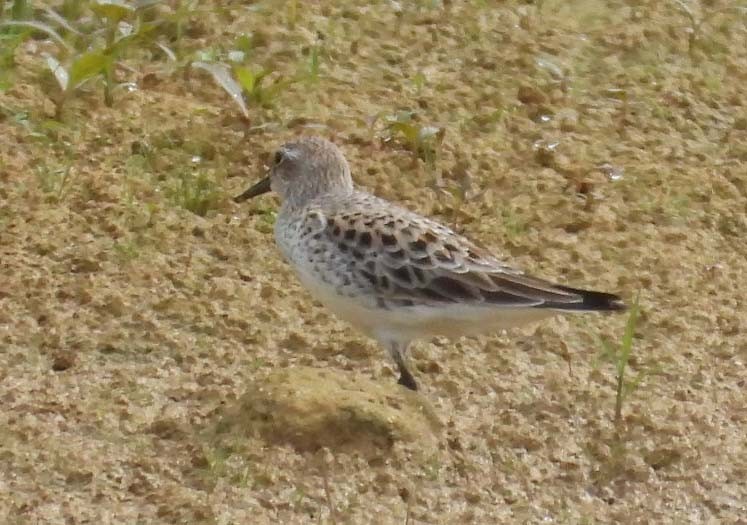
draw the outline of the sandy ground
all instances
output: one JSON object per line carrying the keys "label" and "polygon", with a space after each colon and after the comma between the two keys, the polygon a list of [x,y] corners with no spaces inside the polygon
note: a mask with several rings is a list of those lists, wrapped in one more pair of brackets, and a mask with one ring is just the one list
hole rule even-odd
{"label": "sandy ground", "polygon": [[[137,89],[115,91],[113,108],[103,105],[101,83],[88,83],[66,106],[61,125],[52,122],[56,86],[42,58],[52,45],[36,39],[19,46],[0,98],[0,522],[9,524],[458,523],[747,523],[747,313],[747,15],[728,10],[729,1],[688,2],[700,24],[690,39],[691,22],[675,2],[420,2],[239,2],[198,4],[179,42],[167,41],[184,61],[208,50],[220,58],[249,38],[248,63],[270,68],[287,78],[308,68],[316,48],[320,74],[281,91],[268,109],[249,102],[249,122],[203,71],[186,72],[157,52],[130,52],[116,70],[118,80],[133,82]],[[275,248],[271,230],[277,201],[270,196],[239,207],[229,199],[258,178],[264,157],[284,140],[315,133],[335,140],[349,157],[356,180],[376,193],[448,222],[530,272],[573,285],[620,292],[629,302],[640,291],[641,311],[628,376],[639,381],[625,399],[621,424],[614,425],[615,367],[601,358],[603,339],[619,345],[627,316],[560,317],[534,327],[483,338],[422,342],[412,351],[421,394],[401,389],[383,350],[331,316],[302,290]],[[445,135],[426,162],[416,159],[400,135],[391,140],[386,117],[411,110],[417,127],[438,126]],[[201,182],[204,217],[185,209],[183,192]]]}

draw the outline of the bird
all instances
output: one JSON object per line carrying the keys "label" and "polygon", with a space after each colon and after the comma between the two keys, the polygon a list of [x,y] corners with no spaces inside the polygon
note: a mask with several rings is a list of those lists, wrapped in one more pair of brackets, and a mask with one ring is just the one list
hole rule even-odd
{"label": "bird", "polygon": [[310,294],[335,314],[384,346],[398,368],[399,384],[411,390],[418,390],[418,384],[408,365],[407,349],[413,341],[441,336],[453,338],[494,332],[565,313],[622,311],[627,307],[618,295],[570,287],[525,274],[481,246],[442,224],[356,187],[345,155],[335,144],[323,138],[311,136],[289,141],[276,149],[268,174],[233,200],[239,203],[273,191],[281,200],[274,229],[276,244]]}

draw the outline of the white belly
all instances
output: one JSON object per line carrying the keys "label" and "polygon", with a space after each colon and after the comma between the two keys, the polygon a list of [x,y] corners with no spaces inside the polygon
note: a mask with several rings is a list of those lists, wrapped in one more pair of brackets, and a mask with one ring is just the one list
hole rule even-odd
{"label": "white belly", "polygon": [[456,304],[438,307],[425,306],[395,307],[388,309],[376,307],[374,300],[366,301],[361,298],[344,297],[336,293],[333,288],[311,277],[299,272],[299,278],[312,295],[339,318],[348,322],[366,334],[380,341],[391,341],[406,342],[419,339],[426,339],[436,336],[456,337],[496,332],[508,328],[519,326],[559,314],[551,309],[498,307]]}

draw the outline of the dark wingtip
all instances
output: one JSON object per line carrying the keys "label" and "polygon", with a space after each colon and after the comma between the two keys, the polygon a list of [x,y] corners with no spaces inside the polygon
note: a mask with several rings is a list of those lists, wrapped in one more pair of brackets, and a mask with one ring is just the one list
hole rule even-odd
{"label": "dark wingtip", "polygon": [[560,310],[579,311],[597,311],[601,312],[610,311],[625,311],[628,307],[618,295],[609,293],[584,290],[561,286],[557,286],[564,291],[569,292],[579,295],[583,299],[582,302],[570,303],[546,303],[541,306]]}

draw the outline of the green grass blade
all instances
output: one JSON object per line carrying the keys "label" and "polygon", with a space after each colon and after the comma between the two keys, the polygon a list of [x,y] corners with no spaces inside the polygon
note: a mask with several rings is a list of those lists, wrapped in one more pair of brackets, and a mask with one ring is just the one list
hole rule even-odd
{"label": "green grass blade", "polygon": [[623,338],[621,342],[619,357],[617,364],[617,368],[618,374],[622,374],[627,366],[632,351],[633,339],[635,334],[635,330],[639,313],[639,299],[640,293],[638,293],[634,302],[631,306]]}
{"label": "green grass blade", "polygon": [[191,64],[192,67],[206,71],[211,75],[213,79],[231,98],[239,108],[243,116],[248,119],[249,115],[247,107],[243,97],[242,86],[235,80],[231,74],[231,70],[224,64],[196,61]]}
{"label": "green grass blade", "polygon": [[50,37],[56,42],[62,46],[66,51],[71,52],[73,51],[72,47],[49,25],[35,21],[6,21],[0,23],[0,27],[17,27],[31,29],[45,34]]}
{"label": "green grass blade", "polygon": [[134,14],[135,8],[120,0],[100,0],[91,2],[90,9],[100,17],[108,19],[111,24],[116,24]]}
{"label": "green grass blade", "polygon": [[27,0],[14,0],[12,4],[11,11],[11,17],[15,20],[19,20],[24,18],[28,15],[30,10]]}
{"label": "green grass blade", "polygon": [[67,85],[69,89],[74,89],[87,80],[103,73],[110,61],[110,57],[101,51],[95,50],[78,56],[73,62],[69,70],[69,80]]}
{"label": "green grass blade", "polygon": [[406,122],[396,121],[389,124],[390,130],[403,136],[411,149],[417,148],[419,131],[415,125]]}
{"label": "green grass blade", "polygon": [[241,86],[247,94],[251,94],[254,90],[256,83],[256,77],[254,73],[250,68],[241,66],[237,66],[233,68],[234,75]]}
{"label": "green grass blade", "polygon": [[631,307],[625,330],[618,354],[616,364],[617,378],[615,411],[615,415],[614,419],[616,424],[620,423],[622,416],[622,405],[630,390],[626,391],[625,372],[628,365],[632,349],[634,335],[639,312],[639,307],[640,291]]}
{"label": "green grass blade", "polygon": [[70,22],[54,10],[48,7],[43,8],[44,17],[46,18],[51,22],[71,33],[80,36],[81,32],[76,29]]}

